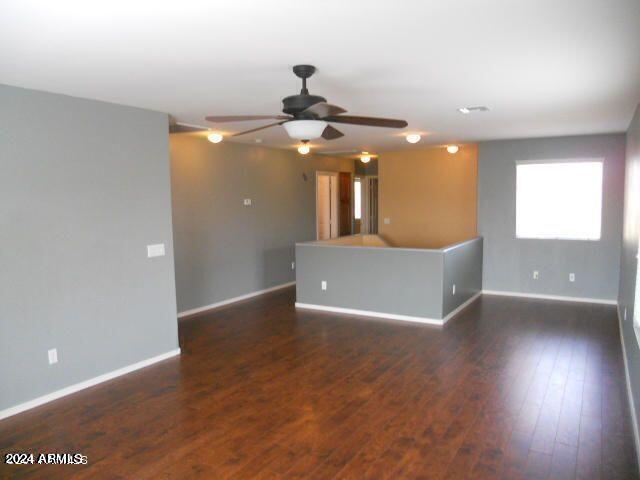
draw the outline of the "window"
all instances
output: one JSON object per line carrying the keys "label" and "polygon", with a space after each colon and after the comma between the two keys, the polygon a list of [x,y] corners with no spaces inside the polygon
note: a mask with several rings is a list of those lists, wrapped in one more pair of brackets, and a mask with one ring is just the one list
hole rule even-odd
{"label": "window", "polygon": [[356,220],[360,220],[362,216],[362,207],[361,203],[362,199],[361,190],[362,185],[361,184],[361,180],[357,177],[354,182],[354,217]]}
{"label": "window", "polygon": [[516,238],[591,240],[599,240],[601,233],[602,184],[603,161],[599,159],[595,160],[552,162],[518,162],[516,166],[517,173],[516,186]]}

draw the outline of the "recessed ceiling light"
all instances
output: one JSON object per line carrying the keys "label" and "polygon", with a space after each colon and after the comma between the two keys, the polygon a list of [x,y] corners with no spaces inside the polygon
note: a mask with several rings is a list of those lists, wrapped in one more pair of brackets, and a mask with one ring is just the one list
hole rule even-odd
{"label": "recessed ceiling light", "polygon": [[464,107],[458,108],[458,111],[463,114],[468,114],[474,112],[484,112],[489,111],[488,107],[484,106],[474,106],[472,107]]}
{"label": "recessed ceiling light", "polygon": [[209,141],[212,143],[219,143],[223,140],[223,136],[221,134],[217,133],[212,133],[207,136],[208,141]]}
{"label": "recessed ceiling light", "polygon": [[447,149],[448,153],[453,154],[457,153],[459,150],[459,149],[458,145],[449,145],[445,148]]}
{"label": "recessed ceiling light", "polygon": [[305,143],[304,143],[297,148],[299,149],[297,149],[300,154],[305,155],[309,153],[310,151],[310,146]]}
{"label": "recessed ceiling light", "polygon": [[421,136],[418,134],[410,134],[405,137],[407,142],[414,144],[420,141],[421,140]]}

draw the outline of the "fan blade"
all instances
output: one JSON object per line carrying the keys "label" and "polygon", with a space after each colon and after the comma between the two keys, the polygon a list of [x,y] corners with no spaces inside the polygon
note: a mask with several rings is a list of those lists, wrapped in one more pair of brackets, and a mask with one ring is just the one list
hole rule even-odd
{"label": "fan blade", "polygon": [[215,123],[233,122],[240,121],[262,120],[271,119],[278,119],[280,120],[289,119],[292,117],[285,115],[243,115],[239,116],[208,116],[204,118],[208,121]]}
{"label": "fan blade", "polygon": [[287,121],[289,120],[284,120],[286,121],[277,122],[269,124],[249,130],[240,132],[232,135],[230,136],[234,137],[250,133],[268,128],[279,125],[281,125]]}
{"label": "fan blade", "polygon": [[302,114],[310,113],[316,116],[321,119],[330,116],[332,116],[347,112],[346,110],[338,106],[326,103],[327,102],[319,102],[309,107],[301,112]]}
{"label": "fan blade", "polygon": [[187,133],[192,132],[205,131],[209,129],[193,125],[174,123],[169,126],[169,134],[178,133]]}
{"label": "fan blade", "polygon": [[404,120],[371,117],[340,115],[338,116],[333,116],[325,117],[323,120],[330,122],[349,124],[381,127],[394,128],[404,128],[409,124]]}
{"label": "fan blade", "polygon": [[327,140],[331,140],[339,138],[343,136],[344,136],[344,134],[335,128],[330,125],[328,125],[324,130],[322,134],[322,137]]}

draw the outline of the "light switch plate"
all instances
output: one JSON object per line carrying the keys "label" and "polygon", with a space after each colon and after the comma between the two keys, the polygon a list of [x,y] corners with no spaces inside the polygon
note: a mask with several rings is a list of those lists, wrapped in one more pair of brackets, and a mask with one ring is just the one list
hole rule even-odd
{"label": "light switch plate", "polygon": [[536,269],[536,271],[533,271],[533,278],[534,280],[538,280],[539,278],[539,273]]}
{"label": "light switch plate", "polygon": [[155,244],[151,245],[148,245],[147,248],[148,258],[163,256],[165,255],[165,245],[163,244]]}
{"label": "light switch plate", "polygon": [[292,262],[291,265],[291,269],[294,270],[295,270],[295,262]]}
{"label": "light switch plate", "polygon": [[391,219],[389,218],[384,218],[384,224],[389,224],[391,223]]}
{"label": "light switch plate", "polygon": [[252,200],[249,198],[245,198],[243,202],[244,204],[244,206],[251,206],[252,204]]}
{"label": "light switch plate", "polygon": [[455,295],[456,291],[456,286],[457,285],[453,284],[452,291],[452,295]]}
{"label": "light switch plate", "polygon": [[571,282],[575,282],[575,273],[570,273],[569,276],[569,281]]}
{"label": "light switch plate", "polygon": [[324,291],[328,290],[327,289],[327,282],[325,281],[321,281],[321,289]]}
{"label": "light switch plate", "polygon": [[50,365],[58,362],[57,351],[55,348],[53,349],[48,350],[48,360]]}

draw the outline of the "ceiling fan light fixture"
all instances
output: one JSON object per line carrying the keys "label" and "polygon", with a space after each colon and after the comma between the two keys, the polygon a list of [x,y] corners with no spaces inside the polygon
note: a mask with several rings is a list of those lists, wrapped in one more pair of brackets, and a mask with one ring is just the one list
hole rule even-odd
{"label": "ceiling fan light fixture", "polygon": [[369,163],[371,159],[371,157],[367,152],[363,152],[363,153],[360,158],[361,162],[365,164]]}
{"label": "ceiling fan light fixture", "polygon": [[298,153],[302,154],[300,155],[305,155],[309,153],[310,151],[310,146],[306,143],[304,143],[298,147]]}
{"label": "ceiling fan light fixture", "polygon": [[219,133],[212,133],[207,136],[208,141],[212,143],[220,143],[223,139],[223,135]]}
{"label": "ceiling fan light fixture", "polygon": [[459,146],[457,145],[447,145],[446,149],[448,153],[453,154],[457,153],[459,150]]}
{"label": "ceiling fan light fixture", "polygon": [[283,125],[288,134],[292,139],[303,140],[312,140],[320,137],[327,126],[327,122],[320,120],[294,120],[284,123]]}
{"label": "ceiling fan light fixture", "polygon": [[418,134],[413,133],[415,134],[409,134],[405,137],[407,142],[411,143],[412,144],[418,143],[421,139],[421,136]]}

